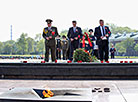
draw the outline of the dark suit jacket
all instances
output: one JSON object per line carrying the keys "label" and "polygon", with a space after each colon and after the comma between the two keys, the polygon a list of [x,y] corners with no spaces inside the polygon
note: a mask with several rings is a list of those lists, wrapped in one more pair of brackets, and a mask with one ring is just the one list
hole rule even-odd
{"label": "dark suit jacket", "polygon": [[[101,45],[102,43],[102,39],[101,38],[102,34],[101,31],[100,26],[99,26],[95,28],[94,37],[95,35],[97,39],[96,43],[97,45]],[[109,27],[105,26],[105,31],[107,35],[108,33],[109,37],[107,37],[107,39],[108,41],[111,34]]]}
{"label": "dark suit jacket", "polygon": [[[50,30],[49,32],[48,27],[47,27],[43,29],[43,34],[42,35],[45,40],[46,45],[49,46],[55,46],[55,38],[58,34],[58,31],[56,27],[51,27],[51,31],[52,30],[52,32],[51,32]],[[48,36],[52,36],[52,37],[52,39],[48,40],[46,40],[46,37],[50,37]],[[52,33],[53,31],[54,33],[55,31],[55,34],[53,36]]]}
{"label": "dark suit jacket", "polygon": [[[72,26],[71,29],[70,27],[67,35],[70,40],[70,38],[75,39],[73,38],[78,37],[79,34],[81,39],[82,37],[82,31],[80,27],[76,27],[76,31],[77,30],[75,33]],[[79,41],[79,40],[80,39],[76,40]]]}

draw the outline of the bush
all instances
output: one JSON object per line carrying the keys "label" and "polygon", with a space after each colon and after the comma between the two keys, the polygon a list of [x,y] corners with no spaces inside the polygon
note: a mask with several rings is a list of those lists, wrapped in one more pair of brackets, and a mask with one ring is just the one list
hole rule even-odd
{"label": "bush", "polygon": [[96,57],[95,56],[91,56],[91,54],[87,51],[83,49],[76,49],[76,51],[75,51],[73,56],[74,62],[93,62],[97,61]]}

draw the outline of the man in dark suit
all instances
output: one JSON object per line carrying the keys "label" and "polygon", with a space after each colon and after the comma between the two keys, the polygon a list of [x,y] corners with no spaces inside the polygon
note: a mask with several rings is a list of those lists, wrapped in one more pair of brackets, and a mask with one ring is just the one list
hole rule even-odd
{"label": "man in dark suit", "polygon": [[101,63],[103,63],[103,59],[105,58],[105,62],[108,63],[110,62],[108,61],[109,55],[109,45],[108,47],[109,43],[109,38],[111,34],[110,29],[109,31],[109,27],[105,26],[104,25],[104,21],[103,20],[99,20],[100,26],[96,27],[95,30],[94,36],[95,35],[97,39],[97,41],[96,42],[99,47],[100,59]]}
{"label": "man in dark suit", "polygon": [[46,20],[48,27],[44,28],[43,31],[43,37],[45,40],[45,47],[46,51],[45,56],[45,61],[48,62],[49,62],[49,50],[51,50],[51,58],[53,63],[54,61],[57,62],[56,59],[56,52],[55,54],[56,45],[55,38],[58,34],[57,28],[52,26],[52,20],[50,19],[48,19]]}
{"label": "man in dark suit", "polygon": [[80,43],[80,39],[82,36],[82,32],[81,28],[76,26],[77,24],[77,22],[76,21],[72,21],[73,27],[69,28],[68,34],[67,35],[70,41],[70,47],[69,58],[70,62],[69,60],[68,63],[71,63],[73,59],[73,55],[74,49],[75,51],[78,47],[79,48]]}

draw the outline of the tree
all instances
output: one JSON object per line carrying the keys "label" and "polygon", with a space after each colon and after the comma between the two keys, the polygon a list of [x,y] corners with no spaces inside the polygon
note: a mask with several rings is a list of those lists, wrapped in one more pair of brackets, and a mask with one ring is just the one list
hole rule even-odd
{"label": "tree", "polygon": [[3,53],[7,54],[11,54],[12,55],[14,53],[16,53],[16,49],[15,51],[16,46],[16,42],[12,40],[8,40],[10,41],[3,42]]}
{"label": "tree", "polygon": [[5,54],[11,54],[12,50],[12,45],[8,43],[7,42],[4,46],[3,50]]}
{"label": "tree", "polygon": [[35,52],[34,51],[34,46],[35,42],[33,38],[29,37],[26,39],[27,43],[28,48],[27,46],[28,50],[27,49],[28,54]]}
{"label": "tree", "polygon": [[134,46],[135,42],[134,39],[130,38],[127,38],[127,39],[121,42],[122,43],[117,43],[115,47],[116,47],[117,51],[120,53],[126,53],[126,55],[128,55],[132,54],[134,50]]}
{"label": "tree", "polygon": [[44,54],[44,49],[45,47],[44,43],[44,39],[43,39],[38,42],[37,43],[36,47],[36,51],[41,54]]}
{"label": "tree", "polygon": [[4,43],[0,42],[0,55],[3,51],[3,44]]}
{"label": "tree", "polygon": [[107,23],[105,24],[109,26],[112,33],[113,34],[117,34],[118,33],[123,34],[125,31],[125,33],[138,32],[138,30],[132,29],[128,27],[121,27],[111,23],[112,24]]}
{"label": "tree", "polygon": [[137,51],[138,53],[138,44],[136,44],[134,48],[136,52]]}
{"label": "tree", "polygon": [[130,38],[125,39],[127,40],[122,41],[123,45],[126,50],[126,55],[130,55],[134,50],[134,46],[135,42],[134,39]]}
{"label": "tree", "polygon": [[17,42],[18,49],[18,53],[24,54],[23,55],[27,53],[28,49],[27,38],[27,34],[22,33],[20,37]]}
{"label": "tree", "polygon": [[117,43],[115,46],[116,50],[117,48],[117,53],[118,51],[121,55],[122,54],[126,53],[126,49],[122,46],[122,43]]}
{"label": "tree", "polygon": [[35,41],[40,41],[42,38],[42,34],[40,33],[38,34],[36,34]]}

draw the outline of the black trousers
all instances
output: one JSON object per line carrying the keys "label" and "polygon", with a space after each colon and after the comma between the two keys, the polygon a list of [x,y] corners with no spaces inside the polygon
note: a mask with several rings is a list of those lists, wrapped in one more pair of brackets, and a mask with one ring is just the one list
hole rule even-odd
{"label": "black trousers", "polygon": [[111,53],[111,59],[114,59],[114,53]]}
{"label": "black trousers", "polygon": [[67,50],[66,49],[61,51],[63,51],[63,60],[67,60]]}
{"label": "black trousers", "polygon": [[108,40],[102,40],[102,42],[99,46],[99,51],[100,57],[100,61],[104,61],[102,60],[105,59],[105,61],[108,61],[109,57],[109,48],[108,43],[109,45]]}
{"label": "black trousers", "polygon": [[61,59],[61,50],[56,50],[56,59]]}
{"label": "black trousers", "polygon": [[79,41],[72,41],[70,44],[70,50],[69,54],[70,52],[69,56],[69,60],[71,60],[72,62],[73,58],[73,54],[74,50],[78,49],[79,47]]}
{"label": "black trousers", "polygon": [[99,51],[98,50],[94,50],[94,54],[93,55],[98,58],[98,53]]}
{"label": "black trousers", "polygon": [[46,52],[45,53],[45,61],[48,62],[49,62],[49,50],[51,50],[51,56],[52,62],[54,62],[56,58],[55,59],[56,52],[55,54],[55,49],[56,47],[55,46],[51,46],[45,45]]}

